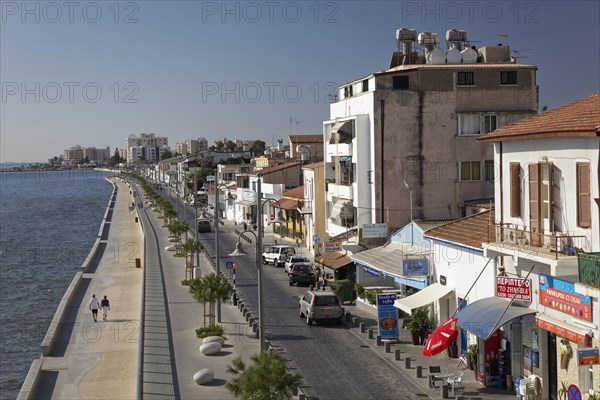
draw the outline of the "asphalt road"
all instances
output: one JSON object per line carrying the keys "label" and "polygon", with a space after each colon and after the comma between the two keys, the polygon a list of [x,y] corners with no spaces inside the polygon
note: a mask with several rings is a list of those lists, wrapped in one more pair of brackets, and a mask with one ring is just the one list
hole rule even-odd
{"label": "asphalt road", "polygon": [[[370,399],[422,399],[424,394],[418,394],[413,390],[414,384],[401,374],[398,369],[379,355],[344,325],[331,323],[307,326],[304,319],[299,318],[298,307],[299,297],[309,288],[291,286],[283,269],[268,265],[263,267],[263,290],[265,314],[266,337],[285,358],[291,371],[299,373],[303,376],[303,389],[309,398],[322,400],[355,399],[359,400]],[[248,256],[233,258],[226,256],[234,250],[238,237],[233,230],[242,226],[235,227],[228,224],[219,228],[219,243],[221,250],[221,266],[225,265],[225,261],[234,261],[237,265],[235,285],[237,291],[249,307],[253,315],[257,315],[257,272],[255,262],[255,246],[253,234],[246,235],[253,240],[252,244],[242,241]],[[215,243],[214,232],[197,234],[207,249],[213,254]],[[194,207],[186,207],[186,219],[194,226]],[[178,213],[183,217],[183,206],[180,202]],[[267,235],[263,244],[271,242]]]}

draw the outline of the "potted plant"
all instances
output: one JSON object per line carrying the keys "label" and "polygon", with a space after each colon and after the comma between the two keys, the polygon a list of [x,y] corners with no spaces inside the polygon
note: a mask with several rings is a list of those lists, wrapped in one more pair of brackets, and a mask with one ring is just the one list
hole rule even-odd
{"label": "potted plant", "polygon": [[477,360],[478,346],[477,344],[472,344],[468,346],[467,353],[467,361],[469,369],[474,370],[477,364]]}
{"label": "potted plant", "polygon": [[427,307],[422,307],[412,311],[411,318],[407,325],[407,329],[411,330],[414,345],[423,344],[423,331],[426,332],[430,325],[429,316],[429,311]]}

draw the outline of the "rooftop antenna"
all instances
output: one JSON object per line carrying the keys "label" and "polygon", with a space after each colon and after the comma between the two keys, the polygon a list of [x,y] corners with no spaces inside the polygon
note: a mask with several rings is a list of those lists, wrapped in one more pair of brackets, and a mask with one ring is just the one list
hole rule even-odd
{"label": "rooftop antenna", "polygon": [[509,35],[505,33],[499,33],[501,34],[497,34],[497,36],[504,38],[504,46],[508,46],[508,37]]}
{"label": "rooftop antenna", "polygon": [[515,54],[514,57],[515,61],[516,60],[520,58],[529,58],[526,56],[522,56],[521,53],[531,51],[535,49],[530,48],[532,49],[517,49],[510,51]]}
{"label": "rooftop antenna", "polygon": [[295,117],[291,117],[289,118],[290,128],[290,134],[294,133],[293,132],[292,128],[292,124],[295,124],[296,126],[296,134],[298,131],[298,126],[300,123],[304,123],[304,121],[300,121],[295,119]]}

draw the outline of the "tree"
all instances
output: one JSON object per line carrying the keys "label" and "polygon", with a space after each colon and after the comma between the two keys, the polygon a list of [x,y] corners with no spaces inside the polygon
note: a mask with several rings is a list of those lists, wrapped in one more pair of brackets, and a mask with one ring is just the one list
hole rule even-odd
{"label": "tree", "polygon": [[119,164],[125,162],[125,159],[121,157],[120,158],[119,150],[117,149],[115,149],[115,151],[112,157],[108,160],[107,164],[110,166],[114,166]]}
{"label": "tree", "polygon": [[173,157],[173,155],[171,151],[170,150],[166,150],[165,153],[164,151],[161,157],[161,160],[164,160]]}
{"label": "tree", "polygon": [[302,381],[302,376],[298,374],[292,374],[287,371],[284,358],[275,352],[265,351],[255,354],[250,358],[253,364],[248,368],[239,356],[232,361],[232,365],[228,367],[227,371],[235,376],[232,380],[226,383],[227,389],[236,397],[246,400],[290,400],[297,391]]}
{"label": "tree", "polygon": [[266,145],[264,141],[260,140],[255,140],[251,148],[252,151],[256,157],[261,156],[265,153]]}
{"label": "tree", "polygon": [[226,149],[231,152],[233,152],[237,147],[234,141],[228,140],[225,144]]}
{"label": "tree", "polygon": [[212,273],[200,279],[194,279],[190,284],[190,290],[197,301],[205,304],[209,303],[209,312],[205,314],[204,326],[206,327],[206,317],[208,314],[209,322],[209,326],[215,325],[215,303],[218,301],[226,301],[229,297],[233,288],[227,279],[214,273]]}

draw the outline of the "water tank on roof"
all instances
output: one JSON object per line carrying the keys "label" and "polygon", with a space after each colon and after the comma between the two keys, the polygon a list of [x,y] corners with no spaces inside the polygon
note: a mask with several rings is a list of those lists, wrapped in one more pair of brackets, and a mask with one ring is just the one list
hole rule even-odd
{"label": "water tank on roof", "polygon": [[432,32],[420,32],[418,36],[418,44],[422,46],[434,46],[438,44],[438,33]]}
{"label": "water tank on roof", "polygon": [[471,48],[466,48],[461,52],[462,56],[462,63],[465,64],[476,64],[478,55],[476,51]]}
{"label": "water tank on roof", "polygon": [[452,48],[446,51],[446,62],[449,64],[460,64],[462,60],[462,56],[460,51],[455,47],[452,47]]}
{"label": "water tank on roof", "polygon": [[436,48],[430,52],[426,57],[426,60],[428,64],[445,64],[446,62],[446,53],[442,50],[438,48]]}
{"label": "water tank on roof", "polygon": [[451,42],[465,42],[467,39],[467,33],[465,30],[451,29],[446,32],[446,41]]}
{"label": "water tank on roof", "polygon": [[396,38],[398,42],[411,41],[415,41],[416,39],[416,29],[402,28],[401,28],[397,30],[396,34]]}

